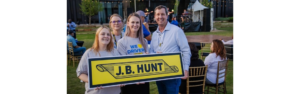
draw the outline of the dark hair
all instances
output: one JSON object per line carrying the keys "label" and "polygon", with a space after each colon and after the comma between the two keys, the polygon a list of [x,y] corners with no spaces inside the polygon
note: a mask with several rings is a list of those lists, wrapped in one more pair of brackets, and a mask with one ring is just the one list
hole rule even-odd
{"label": "dark hair", "polygon": [[214,40],[213,41],[213,50],[210,52],[215,53],[216,53],[216,55],[221,57],[221,59],[225,60],[227,56],[226,57],[226,52],[223,42],[220,40],[216,39]]}
{"label": "dark hair", "polygon": [[198,60],[199,58],[198,50],[195,44],[193,43],[188,43],[190,48],[191,54],[191,61],[194,60]]}
{"label": "dark hair", "polygon": [[167,7],[163,5],[160,5],[156,7],[154,11],[155,13],[156,10],[164,8],[167,16],[168,12]]}

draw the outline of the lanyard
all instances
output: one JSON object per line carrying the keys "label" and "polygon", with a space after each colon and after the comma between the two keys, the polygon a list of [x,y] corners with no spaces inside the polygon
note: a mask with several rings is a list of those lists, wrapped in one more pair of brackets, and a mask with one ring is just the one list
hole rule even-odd
{"label": "lanyard", "polygon": [[[113,35],[115,43],[116,47],[117,46],[117,42],[114,34]],[[121,33],[121,37],[122,39],[122,35]]]}
{"label": "lanyard", "polygon": [[165,36],[165,32],[163,33],[158,33],[159,37],[159,49],[161,49],[162,44],[163,46],[163,41]]}

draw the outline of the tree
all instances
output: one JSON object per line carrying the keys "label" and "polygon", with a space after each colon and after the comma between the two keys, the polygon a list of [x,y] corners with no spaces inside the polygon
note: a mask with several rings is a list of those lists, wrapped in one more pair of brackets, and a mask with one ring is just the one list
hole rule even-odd
{"label": "tree", "polygon": [[93,16],[97,14],[98,14],[99,11],[103,11],[104,8],[101,3],[97,1],[99,0],[82,0],[80,6],[79,4],[80,8],[80,9],[83,13],[85,15],[89,17],[89,24],[91,24],[91,16]]}
{"label": "tree", "polygon": [[207,0],[202,0],[201,4],[202,4],[207,7],[212,8],[212,3]]}
{"label": "tree", "polygon": [[180,0],[175,0],[174,10],[174,14],[177,16],[178,11],[178,7]]}

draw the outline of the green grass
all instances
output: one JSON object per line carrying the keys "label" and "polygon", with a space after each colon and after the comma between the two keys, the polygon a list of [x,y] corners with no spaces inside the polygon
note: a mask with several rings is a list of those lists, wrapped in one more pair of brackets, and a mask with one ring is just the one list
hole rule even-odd
{"label": "green grass", "polygon": [[219,18],[215,18],[215,21],[227,21],[232,17],[217,17]]}
{"label": "green grass", "polygon": [[[84,85],[85,84],[81,83],[76,74],[76,73],[77,63],[74,68],[72,65],[67,66],[67,93],[70,94],[83,94],[85,90]],[[231,37],[233,34],[233,23],[227,22],[222,22],[224,23],[216,22],[218,23],[214,23],[214,28],[217,28],[218,30],[222,30],[224,31],[216,32],[185,32],[186,37],[187,36],[192,35],[217,35]],[[95,35],[95,31],[89,31],[85,32],[76,32],[77,34],[77,39],[80,41],[84,41],[84,45],[83,46],[87,48],[87,49],[91,47],[94,41]],[[229,60],[227,73],[226,78],[226,82],[227,94],[233,94],[233,61],[231,60]],[[150,82],[150,94],[158,94],[158,91],[155,82]],[[209,48],[210,46],[210,44],[206,44],[205,49],[201,50],[204,52],[210,52]],[[200,55],[200,50],[199,53]]]}
{"label": "green grass", "polygon": [[84,83],[81,83],[76,74],[76,68],[78,67],[74,67],[70,65],[68,66],[67,67],[67,93],[70,94],[84,94],[85,88]]}

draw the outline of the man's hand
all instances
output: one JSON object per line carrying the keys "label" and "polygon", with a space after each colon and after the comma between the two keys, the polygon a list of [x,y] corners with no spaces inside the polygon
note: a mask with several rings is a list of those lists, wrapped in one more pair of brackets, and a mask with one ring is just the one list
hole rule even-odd
{"label": "man's hand", "polygon": [[187,70],[184,70],[184,77],[180,78],[183,79],[187,79],[189,75]]}

